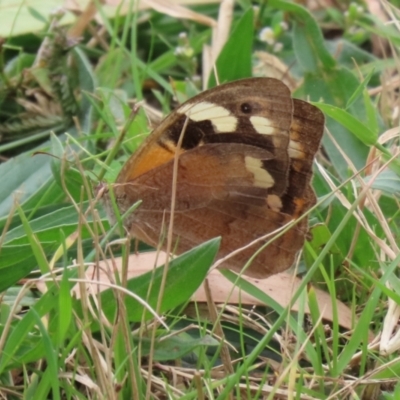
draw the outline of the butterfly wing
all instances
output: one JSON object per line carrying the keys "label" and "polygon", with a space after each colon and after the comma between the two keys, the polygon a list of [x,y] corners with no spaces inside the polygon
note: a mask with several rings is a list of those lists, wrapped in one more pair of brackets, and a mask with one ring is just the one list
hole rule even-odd
{"label": "butterfly wing", "polygon": [[[281,81],[267,78],[254,78],[227,84],[203,93],[185,103],[163,121],[136,153],[126,163],[119,176],[114,190],[121,213],[125,212],[136,200],[142,200],[142,204],[125,222],[126,227],[136,237],[153,246],[158,244],[170,215],[172,190],[176,190],[176,202],[174,212],[173,239],[178,254],[214,237],[223,236],[218,257],[223,257],[262,236],[277,229],[306,212],[315,202],[315,196],[310,184],[313,158],[318,148],[323,128],[323,115],[313,106],[307,103],[291,99],[289,90]],[[293,263],[296,254],[302,246],[308,229],[307,220],[303,219],[294,227],[273,242],[255,258],[245,274],[263,278],[286,269]],[[253,254],[264,242],[260,242],[227,261],[222,267],[240,271]],[[173,165],[176,152],[179,156],[176,188],[172,189]],[[181,148],[176,145],[183,134]]]}

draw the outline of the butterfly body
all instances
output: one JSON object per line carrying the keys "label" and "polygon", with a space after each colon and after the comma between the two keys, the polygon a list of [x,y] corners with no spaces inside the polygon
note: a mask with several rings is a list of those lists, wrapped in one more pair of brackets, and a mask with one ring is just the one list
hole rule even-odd
{"label": "butterfly body", "polygon": [[[178,254],[214,237],[222,236],[218,257],[221,258],[259,238],[278,229],[304,214],[317,201],[310,183],[314,155],[318,149],[324,126],[324,115],[316,108],[308,103],[292,99],[289,89],[279,80],[268,78],[251,78],[222,85],[196,96],[185,103],[167,117],[153,132],[123,167],[114,187],[115,198],[121,214],[128,210],[136,201],[141,200],[141,206],[123,221],[130,234],[156,247],[170,218],[172,193],[175,189],[173,233],[173,246]],[[308,230],[308,219],[304,218],[287,232],[268,245],[254,260],[245,273],[252,276],[262,278],[289,268],[301,247]],[[269,239],[265,239],[227,260],[222,266],[240,272],[250,257]],[[172,186],[175,158],[177,156],[176,187]]]}

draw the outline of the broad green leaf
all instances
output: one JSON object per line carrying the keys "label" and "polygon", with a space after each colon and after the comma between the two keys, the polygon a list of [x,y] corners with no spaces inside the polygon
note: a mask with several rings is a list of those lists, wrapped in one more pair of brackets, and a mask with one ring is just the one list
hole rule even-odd
{"label": "broad green leaf", "polygon": [[[32,6],[27,8],[27,4],[19,1],[11,0],[4,0],[0,2],[1,25],[0,26],[0,36],[4,37],[14,36],[41,31],[47,24],[41,19],[33,17],[33,8],[36,15],[48,16],[61,5],[58,0],[51,0],[44,2],[37,1],[28,3]],[[75,18],[72,13],[67,13],[64,23],[71,23]]]}
{"label": "broad green leaf", "polygon": [[[216,64],[216,69],[218,76],[218,82],[223,83],[233,81],[241,78],[252,77],[252,71],[251,58],[253,42],[253,10],[250,8],[239,21],[233,31],[217,59]],[[208,87],[210,88],[216,86],[217,81],[212,70],[209,80]]]}
{"label": "broad green leaf", "polygon": [[316,72],[318,68],[330,70],[336,66],[336,62],[327,49],[324,43],[322,32],[314,19],[306,9],[299,5],[281,0],[271,0],[267,3],[270,7],[274,7],[289,12],[296,22],[295,28],[293,32],[293,48],[300,63],[306,72]]}
{"label": "broad green leaf", "polygon": [[[314,101],[322,99],[326,106],[331,105],[340,108],[344,108],[348,100],[358,88],[359,82],[351,72],[344,68],[340,68],[327,72],[322,71],[317,75],[306,75],[304,81],[301,91],[296,92],[296,94]],[[364,168],[369,151],[369,147],[353,134],[343,125],[327,115],[326,122],[327,127],[342,150],[345,152],[357,169]],[[324,149],[327,153],[331,162],[335,169],[342,179],[347,179],[349,175],[348,167],[346,162],[334,143],[328,135],[324,135],[323,140]],[[363,99],[358,99],[353,104],[348,111],[352,116],[360,121],[367,121],[367,113]]]}
{"label": "broad green leaf", "polygon": [[348,112],[335,106],[321,103],[314,103],[317,107],[321,109],[324,113],[342,125],[347,129],[367,146],[371,146],[375,144],[378,138],[377,133],[372,131],[364,124]]}
{"label": "broad green leaf", "polygon": [[7,74],[8,78],[11,78],[19,76],[25,68],[30,68],[34,62],[35,58],[33,54],[21,53],[14,57],[9,61],[8,61],[6,67],[5,65],[4,72]]}
{"label": "broad green leaf", "polygon": [[[79,218],[79,216],[74,206],[64,204],[59,206],[59,208],[54,211],[42,216],[35,218],[30,221],[30,226],[32,230],[41,240],[50,242],[52,241],[59,242],[59,233],[62,229],[66,237],[75,230],[77,229]],[[20,225],[12,229],[6,234],[4,242],[9,245],[26,244],[27,241],[23,227]],[[85,202],[82,208],[85,209],[87,205]],[[91,217],[88,215],[88,221],[91,222]],[[83,233],[85,238],[85,230],[83,227]]]}
{"label": "broad green leaf", "polygon": [[[37,262],[30,244],[14,246],[3,246],[0,255],[0,273],[1,277],[0,282],[0,292],[2,292],[16,283],[21,279],[25,278],[32,270],[37,269]],[[56,250],[57,246],[55,243],[40,242],[41,246],[46,255]]]}
{"label": "broad green leaf", "polygon": [[[203,281],[217,254],[220,239],[217,238],[209,241],[181,255],[169,263],[167,278],[164,291],[164,295],[160,312],[162,313],[175,307],[188,300]],[[127,289],[131,291],[144,300],[154,309],[156,308],[160,290],[160,286],[163,274],[163,266],[152,271],[135,278],[128,281]],[[130,321],[141,321],[145,312],[146,319],[152,315],[145,311],[144,307],[133,298],[125,295],[125,302],[128,317]],[[109,319],[113,318],[116,312],[117,304],[114,293],[110,289],[103,292],[101,296],[102,310]]]}
{"label": "broad green leaf", "polygon": [[15,157],[4,163],[0,164],[0,184],[1,188],[0,195],[0,216],[7,216],[15,202],[22,204],[35,195],[39,190],[47,185],[52,176],[50,168],[50,157],[42,154],[34,155],[32,151]]}
{"label": "broad green leaf", "polygon": [[[6,234],[4,238],[4,243],[0,251],[0,271],[2,278],[0,281],[0,291],[4,290],[21,279],[27,276],[33,269],[37,268],[37,263],[34,254],[32,244],[26,234],[25,228],[22,224],[18,224]],[[70,205],[63,205],[42,215],[29,221],[29,226],[31,231],[39,241],[44,253],[51,257],[64,238],[76,231],[78,224],[78,215],[75,208]],[[90,238],[88,230],[83,226],[81,230],[81,238]],[[92,217],[88,216],[89,224]],[[106,225],[109,224],[105,221]]]}

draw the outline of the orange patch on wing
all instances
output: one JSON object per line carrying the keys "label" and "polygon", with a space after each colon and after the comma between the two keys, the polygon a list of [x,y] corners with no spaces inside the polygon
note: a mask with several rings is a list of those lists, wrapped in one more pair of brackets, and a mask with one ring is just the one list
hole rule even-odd
{"label": "orange patch on wing", "polygon": [[301,216],[304,210],[305,203],[304,199],[298,198],[296,198],[294,199],[295,209],[292,216],[295,219]]}
{"label": "orange patch on wing", "polygon": [[130,166],[127,171],[124,181],[130,181],[147,172],[154,168],[166,163],[173,159],[175,154],[167,149],[164,148],[159,145],[154,144],[149,146],[146,152],[140,156],[138,160],[136,160],[135,165]]}

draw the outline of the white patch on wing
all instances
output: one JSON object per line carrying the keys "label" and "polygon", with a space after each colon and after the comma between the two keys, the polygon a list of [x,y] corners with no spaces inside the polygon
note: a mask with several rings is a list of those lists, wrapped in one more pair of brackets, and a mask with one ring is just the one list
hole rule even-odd
{"label": "white patch on wing", "polygon": [[274,184],[274,180],[272,177],[263,167],[262,160],[248,156],[245,156],[245,165],[247,170],[253,174],[254,178],[254,186],[262,188],[271,188]]}
{"label": "white patch on wing", "polygon": [[268,135],[272,135],[275,131],[275,129],[270,120],[267,118],[259,116],[251,116],[250,118],[250,122],[251,122],[254,128],[258,133]]}
{"label": "white patch on wing", "polygon": [[275,195],[268,195],[267,198],[267,203],[270,208],[271,209],[276,212],[280,212],[282,208],[282,202],[279,196]]}
{"label": "white patch on wing", "polygon": [[177,113],[184,114],[189,118],[194,121],[198,122],[199,121],[210,120],[216,132],[222,133],[223,132],[227,133],[235,131],[237,126],[238,119],[227,109],[214,103],[207,102],[203,102],[193,103],[189,103],[177,109]]}
{"label": "white patch on wing", "polygon": [[289,157],[292,159],[297,159],[301,160],[305,158],[306,154],[305,153],[303,144],[302,144],[299,142],[290,140],[288,151]]}

